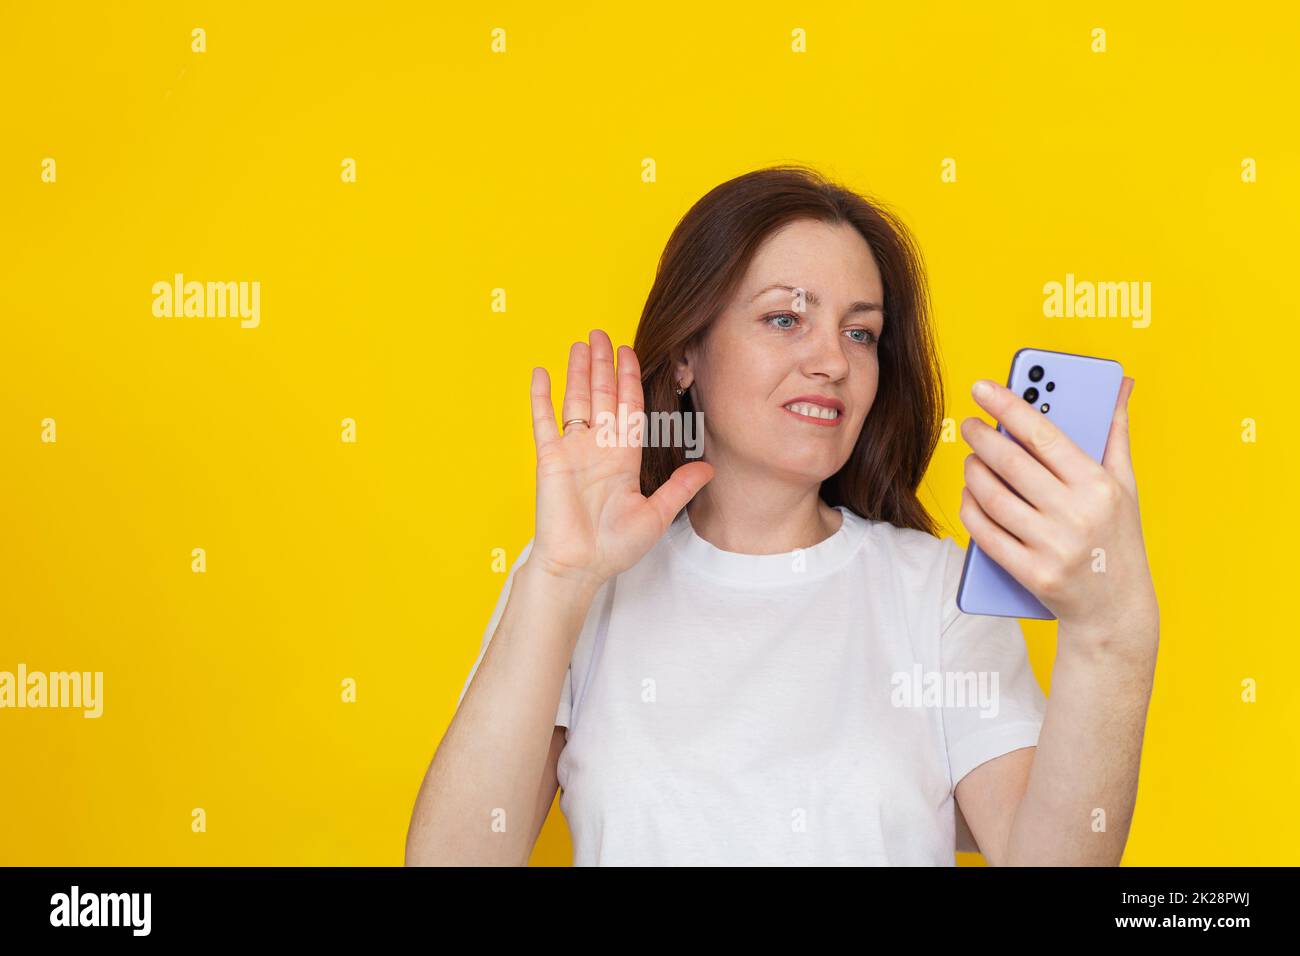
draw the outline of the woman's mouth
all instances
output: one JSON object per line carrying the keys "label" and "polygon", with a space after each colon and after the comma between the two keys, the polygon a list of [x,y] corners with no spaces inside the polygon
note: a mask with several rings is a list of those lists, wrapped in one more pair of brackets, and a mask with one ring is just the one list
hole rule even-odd
{"label": "woman's mouth", "polygon": [[826,426],[833,426],[838,424],[842,417],[842,413],[839,409],[809,402],[801,401],[796,401],[784,405],[783,409],[796,417],[814,424]]}

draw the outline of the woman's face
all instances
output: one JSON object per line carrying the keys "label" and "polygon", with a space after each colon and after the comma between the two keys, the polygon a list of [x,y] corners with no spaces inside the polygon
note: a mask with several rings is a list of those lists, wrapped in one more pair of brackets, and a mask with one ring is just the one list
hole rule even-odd
{"label": "woman's face", "polygon": [[883,330],[883,289],[878,267],[868,244],[853,227],[799,219],[771,233],[755,254],[735,296],[702,340],[677,367],[678,381],[692,385],[695,409],[703,413],[706,458],[717,467],[753,474],[775,473],[790,481],[819,483],[837,472],[848,460],[875,397],[879,374],[877,342]]}

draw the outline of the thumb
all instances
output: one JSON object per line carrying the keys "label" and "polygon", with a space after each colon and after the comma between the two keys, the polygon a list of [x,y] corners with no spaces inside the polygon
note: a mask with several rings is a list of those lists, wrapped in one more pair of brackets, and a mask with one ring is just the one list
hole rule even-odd
{"label": "thumb", "polygon": [[1125,487],[1136,494],[1136,482],[1132,466],[1129,429],[1128,403],[1135,384],[1135,379],[1126,376],[1122,380],[1101,465]]}
{"label": "thumb", "polygon": [[648,499],[649,504],[653,507],[661,520],[663,529],[667,528],[682,509],[707,482],[713,478],[715,472],[713,466],[707,462],[699,461],[680,465],[666,481]]}

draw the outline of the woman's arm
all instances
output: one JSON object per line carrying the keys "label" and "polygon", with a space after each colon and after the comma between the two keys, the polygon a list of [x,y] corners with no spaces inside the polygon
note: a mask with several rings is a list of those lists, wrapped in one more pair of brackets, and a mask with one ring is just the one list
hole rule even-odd
{"label": "woman's arm", "polygon": [[539,789],[547,768],[562,685],[580,631],[596,592],[594,584],[551,575],[530,560],[519,567],[500,621],[457,712],[426,773],[417,798],[406,840],[406,865],[526,865],[542,821],[536,819]]}
{"label": "woman's arm", "polygon": [[[1125,849],[1136,800],[1143,737],[1156,660],[1159,627],[1156,621],[1135,621],[1121,643],[1146,649],[1135,654],[1106,649],[1106,641],[1060,631],[1049,702],[1025,792],[1013,819],[1003,861],[1004,865],[1119,865]],[[1095,653],[1080,649],[1099,646]]]}
{"label": "woman's arm", "polygon": [[644,416],[644,393],[638,360],[631,347],[619,350],[617,368],[611,340],[602,330],[592,330],[590,342],[571,345],[562,420],[570,425],[562,432],[556,423],[548,375],[542,367],[533,370],[530,395],[537,460],[537,517],[534,547],[517,572],[498,626],[420,787],[407,838],[407,864],[526,864],[542,821],[536,817],[550,782],[557,710],[564,677],[588,612],[601,586],[645,556],[694,494],[714,475],[712,465],[700,461],[682,465],[648,498],[640,493],[641,444],[611,444],[598,440],[618,406],[632,415]]}
{"label": "woman's arm", "polygon": [[[1128,402],[1134,382],[1124,377],[1101,463],[1095,462],[1054,425],[1010,390],[991,382],[975,390],[975,399],[1005,425],[1020,445],[974,418],[962,422],[963,435],[976,452],[967,458],[961,517],[977,543],[1058,617],[1058,648],[1047,711],[1027,775],[1024,755],[1006,755],[971,773],[958,786],[958,803],[991,863],[1091,865],[1119,865],[1133,815],[1141,749],[1158,648],[1159,612],[1142,533],[1136,480],[1130,454]],[[1021,494],[1017,498],[998,477]]]}

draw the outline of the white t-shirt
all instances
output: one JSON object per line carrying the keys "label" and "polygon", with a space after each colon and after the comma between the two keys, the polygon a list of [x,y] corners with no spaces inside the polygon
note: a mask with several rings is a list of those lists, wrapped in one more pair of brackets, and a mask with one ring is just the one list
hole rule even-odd
{"label": "white t-shirt", "polygon": [[[559,761],[560,805],[571,832],[575,865],[955,865],[954,850],[977,850],[956,812],[953,788],[966,773],[997,755],[1036,745],[1047,702],[1030,666],[1018,619],[963,614],[954,603],[965,552],[954,540],[866,519],[842,506],[843,524],[831,538],[788,554],[748,555],[722,551],[696,535],[685,508],[649,554],[599,590],[575,646],[555,717],[568,739]],[[461,695],[462,700],[503,612],[515,571],[531,552],[531,540],[510,572]]]}

